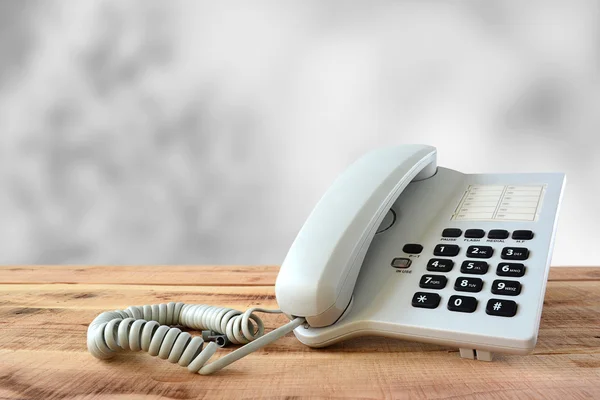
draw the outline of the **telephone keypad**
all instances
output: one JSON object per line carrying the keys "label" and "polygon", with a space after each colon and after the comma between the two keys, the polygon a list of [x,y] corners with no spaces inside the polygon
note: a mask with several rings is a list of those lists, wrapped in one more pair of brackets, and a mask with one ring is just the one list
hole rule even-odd
{"label": "telephone keypad", "polygon": [[499,276],[516,277],[520,277],[524,276],[525,272],[525,266],[520,263],[499,263],[497,269],[496,274]]}
{"label": "telephone keypad", "polygon": [[434,251],[434,255],[438,256],[442,256],[451,257],[458,255],[460,248],[458,245],[446,244],[439,244],[435,246]]}
{"label": "telephone keypad", "polygon": [[450,297],[448,303],[447,308],[452,311],[471,313],[475,311],[477,307],[478,302],[475,297],[454,295]]}
{"label": "telephone keypad", "polygon": [[487,302],[486,309],[486,313],[490,315],[508,317],[512,317],[516,314],[518,306],[516,302],[511,300],[498,299],[492,298]]}
{"label": "telephone keypad", "polygon": [[479,278],[469,277],[458,277],[455,282],[454,287],[455,291],[472,292],[481,292],[483,285],[483,280]]}
{"label": "telephone keypad", "polygon": [[432,289],[442,289],[446,286],[447,282],[447,278],[442,275],[423,275],[420,280],[419,285],[421,288]]}
{"label": "telephone keypad", "polygon": [[495,294],[502,295],[516,296],[520,294],[521,290],[521,285],[518,281],[502,280],[493,280],[491,292]]}
{"label": "telephone keypad", "polygon": [[461,265],[461,270],[460,268],[461,273],[482,275],[487,273],[489,267],[488,263],[484,261],[480,261],[466,260]]}
{"label": "telephone keypad", "polygon": [[525,260],[529,257],[529,252],[527,248],[521,247],[503,247],[501,254],[501,258],[509,260]]}
{"label": "telephone keypad", "polygon": [[430,259],[427,265],[427,271],[442,272],[447,272],[451,271],[454,265],[454,261],[447,259],[443,259],[434,258]]}
{"label": "telephone keypad", "polygon": [[412,299],[412,306],[420,308],[427,308],[432,309],[438,307],[441,298],[438,294],[434,293],[424,292],[416,292]]}
{"label": "telephone keypad", "polygon": [[[487,246],[474,244],[467,247],[465,255],[466,260],[462,260],[460,270],[461,274],[478,275],[485,275],[489,269],[489,263],[480,259],[491,259],[495,250],[493,246]],[[511,300],[492,298],[486,303],[486,313],[491,316],[512,317],[516,315],[518,304]],[[457,295],[451,295],[447,300],[447,310],[457,312],[472,313],[476,311],[479,301],[476,297]],[[522,284],[516,280],[497,279],[490,283],[490,289],[485,290],[499,296],[518,296],[522,290]],[[485,283],[485,277],[463,276],[455,277],[453,290],[457,292],[482,293]],[[526,230],[514,230],[511,235],[509,231],[501,229],[491,229],[487,234],[487,239],[514,240],[531,240],[534,235],[532,231]],[[526,266],[521,262],[499,262],[496,269],[496,276],[503,277],[519,278],[525,276]],[[413,295],[412,306],[420,308],[437,308],[443,298],[438,293],[418,292]],[[419,288],[439,290],[446,288],[449,279],[445,275],[425,274],[420,277]],[[504,260],[516,260],[520,261],[529,259],[529,250],[524,247],[511,247],[496,248],[500,253],[500,258]],[[450,272],[454,266],[454,260],[446,258],[431,258],[427,263],[426,271],[439,272]],[[433,251],[434,256],[455,257],[460,253],[460,246],[456,244],[444,244],[437,244]],[[456,228],[447,228],[442,231],[442,238],[458,238],[463,234],[463,230]],[[487,233],[482,229],[469,229],[464,232],[464,238],[483,238]],[[403,252],[410,254],[420,254],[424,248],[417,244],[408,244],[403,247]]]}
{"label": "telephone keypad", "polygon": [[490,246],[480,246],[474,245],[476,246],[469,246],[466,253],[466,256],[472,258],[491,258],[493,254],[493,248]]}

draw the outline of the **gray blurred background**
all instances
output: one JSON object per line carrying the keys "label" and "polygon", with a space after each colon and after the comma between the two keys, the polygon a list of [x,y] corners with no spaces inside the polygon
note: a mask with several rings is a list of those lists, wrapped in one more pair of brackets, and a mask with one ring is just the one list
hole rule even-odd
{"label": "gray blurred background", "polygon": [[560,171],[569,174],[553,265],[599,265],[595,252],[600,240],[599,182],[600,166],[600,3],[596,1],[363,1],[16,1],[0,0],[0,263],[170,264],[279,264],[310,210],[338,173],[362,153],[379,146],[406,143],[427,143],[438,147],[440,165],[465,172]]}

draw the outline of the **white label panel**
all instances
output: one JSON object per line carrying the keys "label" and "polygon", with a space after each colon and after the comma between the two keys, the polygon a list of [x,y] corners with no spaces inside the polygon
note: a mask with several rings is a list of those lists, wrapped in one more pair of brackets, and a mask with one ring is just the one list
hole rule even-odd
{"label": "white label panel", "polygon": [[453,220],[476,221],[536,221],[540,212],[546,185],[469,185],[456,208],[452,218]]}

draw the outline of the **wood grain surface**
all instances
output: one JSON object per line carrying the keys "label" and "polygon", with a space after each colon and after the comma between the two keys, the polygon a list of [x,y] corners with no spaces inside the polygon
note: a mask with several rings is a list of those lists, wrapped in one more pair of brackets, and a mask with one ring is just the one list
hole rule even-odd
{"label": "wood grain surface", "polygon": [[[228,306],[243,310],[252,306],[276,307],[273,285],[278,271],[278,267],[210,266],[103,267],[75,266],[0,266],[0,399],[131,399],[276,398],[291,397],[336,398],[469,398],[600,399],[600,268],[552,268],[547,290],[538,343],[534,353],[528,356],[497,355],[493,363],[460,359],[455,348],[373,337],[358,338],[323,349],[309,349],[290,335],[235,363],[214,375],[206,377],[188,373],[185,369],[142,353],[123,354],[108,362],[95,359],[86,351],[86,330],[89,323],[101,311],[133,305],[180,301]],[[264,314],[267,330],[287,322],[284,316]],[[221,349],[216,356],[228,353],[232,349]]]}

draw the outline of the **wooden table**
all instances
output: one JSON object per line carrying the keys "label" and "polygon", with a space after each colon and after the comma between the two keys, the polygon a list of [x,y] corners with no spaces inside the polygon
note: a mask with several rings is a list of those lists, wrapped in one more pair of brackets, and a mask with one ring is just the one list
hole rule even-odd
{"label": "wooden table", "polygon": [[[222,305],[243,310],[251,306],[276,307],[273,285],[278,271],[278,267],[194,267],[190,266],[137,267],[22,266],[0,268],[0,399],[169,398],[173,399],[290,397],[417,398],[600,398],[600,268],[555,268],[551,271],[537,348],[531,356],[497,356],[492,363],[461,359],[454,348],[381,338],[359,338],[319,350],[307,348],[290,335],[211,376],[195,375],[178,366],[142,353],[124,354],[108,362],[95,359],[86,351],[86,330],[89,323],[101,311],[136,305],[176,301]],[[263,315],[268,330],[286,322],[282,315]]]}

